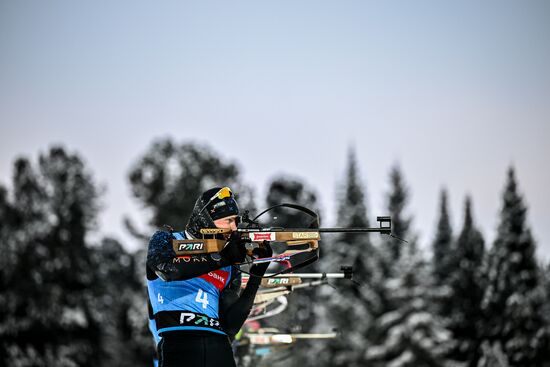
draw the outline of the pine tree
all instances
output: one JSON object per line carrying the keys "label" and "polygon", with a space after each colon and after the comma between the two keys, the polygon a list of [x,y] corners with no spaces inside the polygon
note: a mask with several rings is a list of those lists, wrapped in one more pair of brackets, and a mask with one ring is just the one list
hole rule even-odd
{"label": "pine tree", "polygon": [[428,301],[433,298],[430,287],[433,282],[429,269],[416,245],[416,239],[410,229],[412,219],[405,215],[408,193],[399,167],[395,165],[390,174],[390,191],[388,195],[388,210],[392,220],[392,233],[409,242],[405,243],[394,238],[386,238],[380,245],[379,251],[382,256],[383,279],[373,290],[379,302],[375,307],[369,307],[375,320],[367,333],[369,345],[365,354],[369,366],[441,366],[450,361],[446,357],[453,344],[450,333],[439,318],[432,313],[432,308]]}
{"label": "pine tree", "polygon": [[447,205],[447,191],[442,189],[440,197],[440,211],[436,234],[435,238],[432,244],[433,252],[433,276],[436,285],[441,285],[445,282],[446,278],[449,273],[449,269],[448,258],[450,254],[452,241],[452,229],[449,217]]}
{"label": "pine tree", "polygon": [[[351,150],[348,157],[348,164],[346,174],[346,180],[340,190],[337,211],[337,223],[338,227],[348,228],[357,227],[368,227],[369,223],[366,204],[366,196],[364,186],[359,176],[359,171],[357,167],[357,162],[354,151]],[[339,268],[339,265],[344,264],[353,266],[354,274],[357,279],[362,280],[367,280],[372,270],[372,265],[366,261],[373,248],[369,234],[363,234],[343,233],[334,241],[338,243],[331,246],[330,253],[330,258],[334,259],[332,269]]]}
{"label": "pine tree", "polygon": [[119,366],[143,366],[151,364],[155,351],[155,347],[151,335],[147,328],[146,315],[147,311],[145,286],[143,272],[144,265],[138,263],[138,258],[134,254],[128,253],[118,241],[106,237],[100,244],[90,249],[90,256],[94,269],[94,280],[93,297],[90,301],[96,317],[102,324],[101,357],[100,365]]}
{"label": "pine tree", "polygon": [[27,159],[21,158],[15,162],[12,203],[6,203],[6,194],[2,200],[3,212],[11,212],[12,219],[7,232],[1,235],[9,240],[2,242],[2,253],[6,247],[12,262],[6,278],[7,289],[0,300],[3,312],[0,319],[1,355],[7,365],[36,366],[80,366],[97,365],[100,347],[100,326],[94,316],[90,304],[93,270],[85,240],[86,234],[94,223],[98,207],[98,192],[81,159],[76,155],[67,154],[62,147],[52,147],[48,153],[39,157],[38,170]]}
{"label": "pine tree", "polygon": [[468,196],[465,201],[464,220],[462,229],[452,252],[452,256],[449,260],[449,275],[447,279],[447,284],[451,291],[451,296],[447,301],[445,315],[448,319],[448,326],[457,342],[456,348],[453,350],[452,357],[457,360],[465,362],[470,366],[475,367],[480,359],[480,351],[481,329],[483,325],[483,319],[481,305],[484,289],[484,284],[482,274],[482,269],[484,254],[484,241],[481,234],[474,224],[471,206],[471,200]]}
{"label": "pine tree", "polygon": [[[284,313],[265,320],[262,324],[278,328],[285,331],[309,333],[316,322],[313,307],[315,303],[316,289],[312,288],[298,289],[288,296],[289,304]],[[266,198],[266,206],[270,207],[283,203],[299,204],[320,214],[317,200],[317,195],[313,189],[300,179],[288,176],[279,176],[271,180]],[[293,209],[283,208],[276,208],[271,213],[271,217],[277,217],[276,226],[294,228],[308,226],[312,219],[309,215],[305,215]],[[308,360],[311,356],[310,349],[312,343],[318,343],[318,341],[301,341],[292,349],[292,359],[282,361],[280,365],[291,366],[303,366],[308,364]],[[317,272],[317,262],[296,271],[306,273]],[[296,261],[298,263],[307,259],[310,254]],[[280,364],[271,363],[275,366]]]}
{"label": "pine tree", "polygon": [[451,332],[447,330],[439,318],[431,312],[431,306],[429,302],[431,295],[428,286],[432,282],[428,269],[420,254],[414,246],[401,251],[400,258],[396,265],[399,270],[394,277],[385,283],[385,296],[389,298],[389,302],[393,307],[377,317],[370,331],[370,337],[373,343],[366,351],[366,356],[369,366],[391,366],[395,367],[416,366],[446,366],[450,361],[447,357],[453,345]]}
{"label": "pine tree", "polygon": [[409,194],[400,169],[397,164],[391,169],[390,176],[390,191],[387,200],[387,208],[392,220],[392,234],[399,238],[386,238],[381,248],[386,258],[386,274],[390,276],[392,268],[392,264],[396,263],[400,258],[401,250],[404,245],[399,239],[404,239],[410,242],[408,246],[414,246],[415,239],[411,238],[410,228],[412,220],[405,213],[405,209],[409,199]]}
{"label": "pine tree", "polygon": [[[300,228],[307,227],[318,224],[321,216],[317,196],[314,189],[299,179],[293,177],[281,175],[271,180],[265,200],[267,208],[284,203],[296,204],[309,209],[319,215],[317,219],[308,214],[295,209],[283,207],[279,208],[275,208],[269,212],[270,218],[276,218],[276,222],[268,222],[267,225],[284,227],[289,228]],[[299,270],[302,272],[313,272],[317,271],[317,264],[314,263]]]}
{"label": "pine tree", "polygon": [[492,344],[485,340],[481,345],[480,358],[477,367],[510,367],[507,356],[503,352],[501,344],[497,341]]}
{"label": "pine tree", "polygon": [[[8,192],[6,188],[0,185],[0,253],[3,253],[0,257],[0,305],[4,306],[8,304],[8,299],[6,299],[9,285],[14,283],[14,278],[13,266],[17,261],[17,244],[12,234],[19,221],[17,212],[8,198]],[[0,312],[0,321],[3,317]]]}
{"label": "pine tree", "polygon": [[[406,213],[406,208],[409,198],[409,193],[399,166],[395,165],[391,170],[389,175],[390,183],[390,189],[387,195],[387,214],[391,217],[392,223],[392,237],[386,236],[382,236],[378,247],[378,251],[380,259],[380,266],[382,270],[382,275],[384,279],[389,279],[395,275],[398,269],[397,264],[401,256],[402,249],[416,247],[416,238],[410,229],[412,220]],[[374,311],[377,315],[391,308],[391,305],[386,304],[387,300],[381,293],[380,305],[379,310]],[[384,293],[381,288],[380,292]]]}
{"label": "pine tree", "polygon": [[[373,284],[380,272],[376,270],[377,264],[377,256],[370,240],[369,236],[346,233],[337,237],[329,243],[323,239],[320,267],[322,271],[333,271],[343,265],[352,265],[354,272],[354,277],[359,283],[339,286],[336,290],[325,288],[319,289],[320,306],[318,310],[324,330],[330,326],[335,327],[342,331],[341,336],[317,352],[317,360],[327,366],[358,366],[363,364],[366,341],[365,337],[371,318],[368,309],[368,303],[377,302],[372,291]],[[360,179],[354,152],[350,150],[345,181],[339,194],[338,216],[337,223],[339,227],[365,227],[369,226],[365,201],[364,189]]]}
{"label": "pine tree", "polygon": [[545,315],[547,325],[550,325],[550,263],[548,263],[544,268],[544,286],[546,298],[546,302],[544,304],[543,311],[543,315]]}
{"label": "pine tree", "polygon": [[[254,212],[253,192],[251,188],[241,183],[240,170],[236,163],[224,161],[219,155],[206,146],[193,143],[176,144],[171,139],[162,139],[154,142],[132,167],[129,174],[129,179],[134,197],[146,208],[152,213],[150,221],[150,225],[155,228],[159,228],[166,224],[170,225],[177,229],[182,229],[186,224],[196,200],[204,191],[217,186],[229,186],[235,193],[241,209],[247,208]],[[131,233],[137,237],[146,240],[150,237],[150,233],[143,233],[137,230],[130,219],[126,219],[126,224]]]}
{"label": "pine tree", "polygon": [[483,308],[487,318],[485,339],[492,345],[499,343],[511,366],[541,366],[550,361],[548,338],[548,326],[542,312],[544,301],[544,292],[540,285],[540,271],[535,258],[535,243],[526,222],[527,209],[521,196],[518,192],[514,169],[510,167],[503,196],[503,202],[497,236],[489,254],[487,274],[488,282],[483,301]]}

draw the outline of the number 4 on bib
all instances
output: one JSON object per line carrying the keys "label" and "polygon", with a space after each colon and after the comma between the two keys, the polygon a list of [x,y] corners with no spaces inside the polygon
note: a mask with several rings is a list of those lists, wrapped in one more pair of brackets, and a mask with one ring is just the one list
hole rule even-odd
{"label": "number 4 on bib", "polygon": [[201,303],[203,308],[206,309],[208,304],[209,304],[208,300],[208,296],[206,292],[202,292],[204,291],[201,289],[199,289],[197,295],[195,299],[196,302]]}

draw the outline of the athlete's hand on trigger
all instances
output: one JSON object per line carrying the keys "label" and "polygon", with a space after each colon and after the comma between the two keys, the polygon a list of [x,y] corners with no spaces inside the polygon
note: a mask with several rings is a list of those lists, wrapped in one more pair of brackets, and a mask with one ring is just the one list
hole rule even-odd
{"label": "athlete's hand on trigger", "polygon": [[273,252],[269,241],[263,241],[263,243],[258,247],[253,250],[253,254],[255,258],[265,258],[273,256]]}
{"label": "athlete's hand on trigger", "polygon": [[238,232],[233,232],[229,238],[224,248],[220,252],[221,257],[229,264],[241,263],[245,261],[247,251],[245,246],[246,240],[242,239]]}
{"label": "athlete's hand on trigger", "polygon": [[[265,273],[271,262],[266,262],[259,264],[254,264],[250,269],[250,274],[257,276],[262,277]],[[273,253],[272,249],[268,241],[264,241],[262,245],[258,248],[253,251],[258,251],[259,258],[264,258],[271,257]]]}

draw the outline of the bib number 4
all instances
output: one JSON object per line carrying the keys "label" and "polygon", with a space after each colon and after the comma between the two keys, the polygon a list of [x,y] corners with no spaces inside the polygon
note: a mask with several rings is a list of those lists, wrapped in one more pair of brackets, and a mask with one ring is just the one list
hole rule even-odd
{"label": "bib number 4", "polygon": [[204,309],[206,309],[208,304],[209,304],[208,299],[208,294],[201,289],[199,289],[196,296],[195,301],[201,304]]}

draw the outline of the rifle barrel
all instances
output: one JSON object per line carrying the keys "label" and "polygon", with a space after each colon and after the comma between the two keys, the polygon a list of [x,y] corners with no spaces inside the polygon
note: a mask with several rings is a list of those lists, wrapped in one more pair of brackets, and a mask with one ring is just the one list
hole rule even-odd
{"label": "rifle barrel", "polygon": [[318,232],[325,233],[356,233],[375,232],[379,232],[390,231],[390,228],[383,227],[365,228],[348,228],[334,227],[332,228],[321,228],[317,229]]}
{"label": "rifle barrel", "polygon": [[[331,227],[317,228],[293,228],[271,227],[266,227],[262,228],[238,228],[237,232],[245,233],[264,232],[309,232],[332,233],[362,233],[371,232],[390,233],[391,229],[390,227],[380,227],[358,228]],[[221,233],[226,230],[220,230],[217,232]],[[214,231],[217,229],[213,229]]]}

